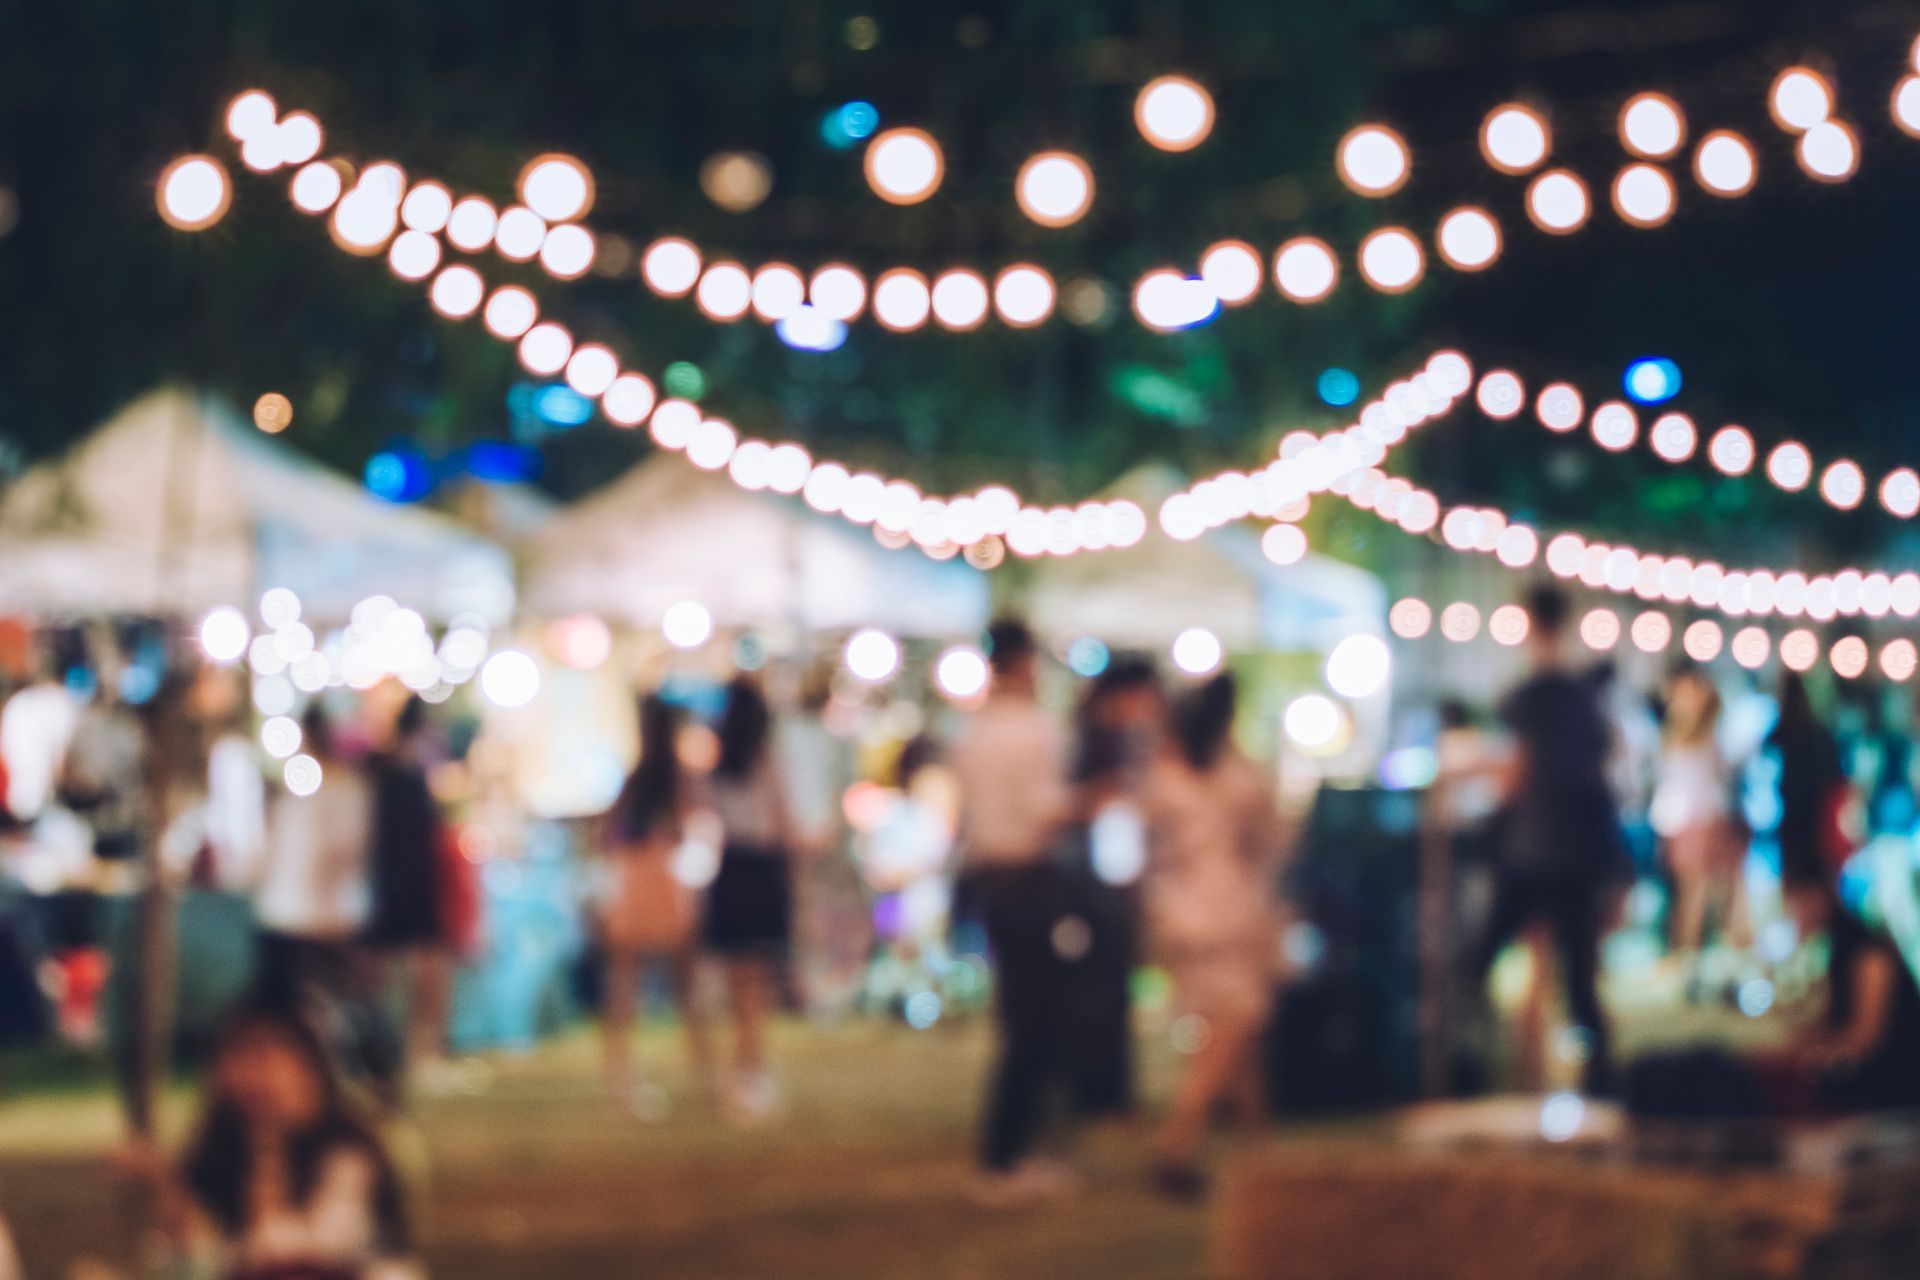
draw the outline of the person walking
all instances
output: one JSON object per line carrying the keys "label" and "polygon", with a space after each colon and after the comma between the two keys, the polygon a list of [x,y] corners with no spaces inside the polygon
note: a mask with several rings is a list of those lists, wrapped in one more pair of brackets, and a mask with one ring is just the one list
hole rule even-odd
{"label": "person walking", "polygon": [[1186,694],[1173,712],[1171,741],[1152,764],[1146,787],[1148,862],[1144,883],[1149,946],[1168,974],[1179,1017],[1197,1019],[1200,1045],[1186,1061],[1157,1144],[1157,1179],[1165,1192],[1182,1197],[1197,1195],[1206,1185],[1199,1161],[1209,1122],[1222,1103],[1233,1103],[1244,1123],[1255,1122],[1260,1113],[1259,1045],[1273,1005],[1278,939],[1276,880],[1285,849],[1271,781],[1230,741],[1236,706],[1236,683],[1225,673]]}
{"label": "person walking", "polygon": [[984,918],[995,974],[995,1006],[999,1042],[983,1119],[981,1199],[988,1204],[1006,1204],[1058,1193],[1071,1187],[1071,1179],[1059,1165],[1035,1157],[1049,1103],[1066,1087],[1071,1066],[1070,1021],[1066,1014],[1073,992],[1071,973],[1091,945],[1091,928],[1074,910],[1075,891],[1071,876],[1053,857],[1064,825],[1074,814],[1068,777],[1069,741],[1063,726],[1037,701],[1038,647],[1030,631],[1019,621],[1000,621],[988,630],[992,682],[988,696],[956,744],[950,760],[960,789],[960,824],[963,874]]}
{"label": "person walking", "polygon": [[[1582,1085],[1590,1094],[1607,1094],[1613,1086],[1610,1026],[1599,996],[1600,944],[1614,891],[1627,872],[1628,859],[1617,806],[1608,781],[1611,729],[1592,682],[1567,669],[1563,651],[1571,609],[1570,599],[1554,585],[1542,584],[1527,595],[1531,673],[1505,700],[1500,711],[1515,746],[1503,769],[1502,806],[1497,819],[1495,893],[1487,929],[1471,970],[1482,985],[1501,949],[1516,936],[1526,934],[1538,962],[1556,954],[1571,1017],[1587,1042]],[[1536,1086],[1543,1073],[1543,1013],[1538,998],[1522,1034],[1521,1077]]]}
{"label": "person walking", "polygon": [[363,940],[390,972],[395,966],[405,971],[407,1020],[402,1061],[406,1079],[435,1081],[446,1062],[446,1041],[452,981],[452,955],[440,879],[444,820],[426,776],[426,703],[415,695],[401,706],[384,746],[369,758],[374,814],[370,860],[371,905]]}
{"label": "person walking", "polygon": [[631,1028],[639,1010],[643,973],[652,964],[668,966],[681,1022],[686,1029],[697,1089],[710,1086],[710,1061],[705,1020],[695,989],[695,952],[698,911],[696,895],[674,864],[694,811],[694,796],[677,751],[682,719],[677,709],[656,694],[642,700],[639,712],[640,756],[601,826],[599,844],[606,861],[596,910],[603,960],[601,1027],[604,1077],[614,1103],[641,1119],[659,1119],[667,1113],[666,1095],[660,1088],[637,1081],[632,1067]]}
{"label": "person walking", "polygon": [[728,684],[726,705],[718,725],[719,755],[710,779],[709,800],[724,838],[718,871],[708,891],[704,941],[723,963],[735,1033],[734,1073],[725,1100],[743,1119],[762,1119],[778,1108],[778,1090],[767,1068],[767,1027],[775,999],[777,966],[789,947],[792,913],[791,858],[793,831],[781,767],[770,747],[774,720],[758,684],[744,675]]}
{"label": "person walking", "polygon": [[1671,942],[1675,952],[1695,957],[1705,942],[1709,913],[1715,913],[1722,930],[1739,946],[1745,937],[1744,840],[1732,811],[1733,779],[1717,738],[1721,705],[1718,691],[1704,673],[1690,668],[1677,675],[1670,686],[1659,768],[1650,813],[1653,829],[1663,839],[1667,865],[1674,884]]}

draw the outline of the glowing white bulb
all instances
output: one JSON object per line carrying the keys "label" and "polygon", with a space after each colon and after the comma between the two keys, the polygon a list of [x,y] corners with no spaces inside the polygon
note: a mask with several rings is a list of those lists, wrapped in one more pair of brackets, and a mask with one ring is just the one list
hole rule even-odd
{"label": "glowing white bulb", "polygon": [[296,111],[281,119],[274,132],[282,163],[302,164],[313,159],[320,151],[323,139],[321,127],[314,116],[304,111]]}
{"label": "glowing white bulb", "polygon": [[410,229],[400,233],[393,241],[389,251],[389,263],[396,275],[409,280],[420,280],[433,273],[439,265],[441,249],[439,239],[427,233]]}
{"label": "glowing white bulb", "polygon": [[897,331],[907,331],[923,326],[931,311],[931,294],[924,277],[912,269],[896,268],[881,275],[875,283],[872,300],[875,317],[884,327]]}
{"label": "glowing white bulb", "polygon": [[543,322],[532,327],[521,338],[519,348],[520,361],[531,372],[544,376],[558,373],[565,367],[573,349],[571,336],[565,328],[552,322]]}
{"label": "glowing white bulb", "polygon": [[986,282],[975,272],[963,268],[942,273],[935,281],[931,292],[930,305],[936,320],[947,329],[962,331],[976,327],[985,317],[990,302]]}
{"label": "glowing white bulb", "polygon": [[1236,305],[1250,300],[1258,292],[1262,275],[1262,263],[1252,247],[1239,241],[1225,241],[1213,245],[1203,253],[1200,262],[1200,277],[1223,304]]}
{"label": "glowing white bulb", "polygon": [[608,418],[618,425],[632,427],[646,420],[656,401],[656,393],[650,380],[640,374],[626,373],[615,378],[602,397],[602,407]]}
{"label": "glowing white bulb", "polygon": [[1484,375],[1479,382],[1475,401],[1486,416],[1499,420],[1510,419],[1522,411],[1525,405],[1525,391],[1521,380],[1511,372],[1504,370],[1494,370]]}
{"label": "glowing white bulb", "polygon": [[1190,627],[1179,633],[1172,643],[1170,655],[1175,667],[1188,675],[1203,676],[1218,670],[1224,659],[1223,647],[1218,637],[1210,630],[1200,627]]}
{"label": "glowing white bulb", "polygon": [[868,145],[865,157],[865,170],[870,186],[882,199],[898,204],[917,203],[931,196],[940,183],[945,166],[939,146],[926,131],[915,128],[897,128],[884,131]]}
{"label": "glowing white bulb", "polygon": [[1051,314],[1055,295],[1052,279],[1040,268],[1028,265],[1008,267],[996,279],[993,290],[994,306],[1001,319],[1010,326],[1018,328],[1030,327],[1041,323]]}
{"label": "glowing white bulb", "polygon": [[500,213],[495,227],[494,242],[496,249],[502,256],[514,261],[527,261],[535,257],[540,251],[548,230],[546,222],[531,210],[522,206],[513,206]]}
{"label": "glowing white bulb", "polygon": [[1812,475],[1812,459],[1805,447],[1795,442],[1786,442],[1776,447],[1769,456],[1767,463],[1768,476],[1778,487],[1790,492],[1798,491],[1806,486]]}
{"label": "glowing white bulb", "polygon": [[1858,636],[1846,636],[1835,642],[1829,654],[1829,659],[1835,673],[1846,679],[1856,679],[1866,671],[1870,654],[1865,640]]}
{"label": "glowing white bulb", "polygon": [[1594,608],[1583,617],[1580,627],[1581,640],[1594,650],[1602,652],[1611,650],[1619,641],[1621,630],[1618,615],[1606,608]]}
{"label": "glowing white bulb", "polygon": [[1911,136],[1920,136],[1920,76],[1908,75],[1900,81],[1894,92],[1891,105],[1892,116],[1897,126]]}
{"label": "glowing white bulb", "polygon": [[662,617],[661,628],[664,638],[675,648],[689,650],[703,645],[712,635],[713,623],[709,611],[699,603],[691,601],[680,601],[668,606]]}
{"label": "glowing white bulb", "polygon": [[610,389],[619,370],[617,361],[610,349],[598,344],[585,344],[574,350],[565,367],[566,382],[578,393],[589,398],[599,397]]}
{"label": "glowing white bulb", "polygon": [[564,280],[574,279],[584,275],[592,265],[596,252],[596,242],[591,232],[575,224],[564,224],[551,229],[542,243],[539,254],[542,266],[554,277]]}
{"label": "glowing white bulb", "polygon": [[304,212],[313,213],[324,212],[335,204],[342,194],[343,184],[340,172],[331,164],[317,161],[307,164],[297,171],[290,185],[290,195],[294,204]]}
{"label": "glowing white bulb", "polygon": [[1148,327],[1164,331],[1187,328],[1203,322],[1214,314],[1218,307],[1218,299],[1204,281],[1167,269],[1149,271],[1136,285],[1133,300],[1135,315]]}
{"label": "glowing white bulb", "polygon": [[201,648],[209,660],[224,665],[238,661],[246,651],[250,637],[250,628],[245,616],[238,610],[225,605],[212,610],[203,618],[200,629]]}
{"label": "glowing white bulb", "polygon": [[1335,702],[1321,694],[1305,694],[1290,701],[1283,714],[1283,728],[1289,740],[1297,747],[1309,753],[1324,752],[1339,739],[1344,723],[1344,714]]}
{"label": "glowing white bulb", "polygon": [[1364,240],[1360,249],[1359,264],[1362,275],[1373,287],[1383,292],[1402,292],[1414,286],[1424,273],[1424,256],[1418,240],[1403,228],[1390,227],[1375,231]]}
{"label": "glowing white bulb", "polygon": [[334,206],[331,227],[336,240],[349,251],[363,256],[379,252],[398,227],[398,210],[396,204],[386,199],[380,191],[363,183],[344,195]]}
{"label": "glowing white bulb", "polygon": [[1558,433],[1577,429],[1584,411],[1583,401],[1577,389],[1566,383],[1553,383],[1543,388],[1536,401],[1536,415],[1544,426]]}
{"label": "glowing white bulb", "polygon": [[845,646],[843,657],[848,671],[858,679],[868,683],[876,683],[886,680],[898,669],[900,655],[897,643],[887,634],[876,629],[868,628],[854,632]]}
{"label": "glowing white bulb", "polygon": [[519,183],[520,198],[527,207],[550,223],[562,223],[583,216],[590,207],[593,197],[593,181],[584,164],[570,155],[550,154],[531,161],[522,172]]}
{"label": "glowing white bulb", "polygon": [[1297,302],[1315,302],[1329,295],[1337,283],[1338,273],[1337,262],[1331,250],[1323,241],[1310,237],[1298,237],[1284,244],[1276,253],[1274,267],[1276,284],[1284,295]]}
{"label": "glowing white bulb", "polygon": [[1806,172],[1820,181],[1837,182],[1850,177],[1856,171],[1859,161],[1858,143],[1850,127],[1838,121],[1826,120],[1813,125],[1802,135],[1796,149],[1797,158]]}
{"label": "glowing white bulb", "polygon": [[642,275],[647,284],[655,293],[668,297],[682,296],[692,290],[701,277],[702,260],[699,252],[691,242],[676,236],[655,241],[645,252],[642,259]]}
{"label": "glowing white bulb", "polygon": [[1697,444],[1697,431],[1691,419],[1680,413],[1667,413],[1655,420],[1649,432],[1650,443],[1657,455],[1669,462],[1681,462],[1691,456]]}
{"label": "glowing white bulb", "polygon": [[317,793],[324,780],[323,768],[315,757],[304,753],[295,755],[284,764],[282,778],[289,792],[298,797],[307,797]]}
{"label": "glowing white bulb", "polygon": [[1920,474],[1909,468],[1903,467],[1889,473],[1882,482],[1880,496],[1883,506],[1892,514],[1901,518],[1910,518],[1920,511]]}
{"label": "glowing white bulb", "polygon": [[1483,122],[1480,141],[1483,154],[1492,166],[1506,173],[1517,174],[1531,170],[1544,160],[1550,145],[1549,133],[1543,118],[1531,108],[1518,104],[1506,104],[1491,111]]}
{"label": "glowing white bulb", "polygon": [[482,197],[467,197],[455,204],[450,211],[446,229],[447,240],[456,247],[467,252],[477,252],[492,243],[498,220],[494,207]]}
{"label": "glowing white bulb", "polygon": [[844,322],[854,320],[866,304],[866,285],[863,277],[850,266],[833,265],[816,270],[809,283],[808,292],[810,304],[827,318]]}
{"label": "glowing white bulb", "polygon": [[484,322],[491,333],[504,340],[517,339],[532,328],[538,316],[537,303],[531,294],[518,286],[505,286],[498,289],[488,298],[484,315]]}
{"label": "glowing white bulb", "polygon": [[776,322],[791,315],[806,302],[806,282],[797,269],[783,264],[770,264],[757,271],[752,278],[751,295],[753,309],[760,318],[769,322]]}
{"label": "glowing white bulb", "polygon": [[1389,626],[1397,636],[1406,639],[1418,639],[1427,633],[1432,623],[1432,610],[1424,601],[1410,596],[1395,603],[1389,612]]}
{"label": "glowing white bulb", "polygon": [[1590,429],[1597,444],[1607,450],[1617,452],[1626,450],[1633,444],[1638,432],[1637,417],[1629,406],[1618,401],[1606,403],[1596,408],[1591,419]]}
{"label": "glowing white bulb", "polygon": [[430,288],[430,300],[435,309],[447,317],[458,319],[471,315],[479,306],[484,292],[484,284],[477,272],[463,265],[456,265],[441,271]]}
{"label": "glowing white bulb", "polygon": [[539,691],[541,680],[538,666],[530,656],[517,649],[502,649],[487,658],[480,671],[480,689],[488,700],[503,708],[516,708],[530,703]]}
{"label": "glowing white bulb", "polygon": [[1794,67],[1782,72],[1775,80],[1769,96],[1769,106],[1775,120],[1782,128],[1794,131],[1806,131],[1828,119],[1832,109],[1832,94],[1824,78],[1805,67]]}
{"label": "glowing white bulb", "polygon": [[703,470],[716,471],[727,465],[737,446],[738,436],[731,425],[719,419],[704,419],[695,427],[686,445],[687,459],[695,466]]}
{"label": "glowing white bulb", "polygon": [[1501,234],[1498,225],[1485,210],[1469,207],[1453,210],[1442,219],[1438,235],[1438,247],[1442,257],[1456,269],[1471,271],[1481,269],[1491,264],[1501,252]]}
{"label": "glowing white bulb", "polygon": [[235,141],[243,142],[276,126],[278,111],[274,99],[263,91],[249,90],[236,96],[229,105],[225,121],[228,133]]}
{"label": "glowing white bulb", "polygon": [[1738,476],[1750,470],[1755,460],[1755,445],[1749,432],[1739,426],[1728,425],[1716,432],[1709,443],[1709,459],[1716,468],[1729,475]]}
{"label": "glowing white bulb", "polygon": [[943,692],[952,699],[961,700],[974,698],[984,691],[988,683],[989,673],[986,662],[980,651],[970,646],[956,646],[945,651],[938,660],[935,671],[936,681]]}
{"label": "glowing white bulb", "polygon": [[1164,76],[1149,82],[1135,99],[1135,120],[1141,134],[1156,147],[1170,151],[1188,151],[1203,142],[1213,126],[1214,105],[1206,89],[1182,76]]}
{"label": "glowing white bulb", "polygon": [[1528,187],[1527,206],[1529,215],[1539,228],[1554,234],[1567,234],[1584,225],[1590,215],[1590,201],[1585,183],[1569,170],[1557,169],[1541,175]]}
{"label": "glowing white bulb", "polygon": [[1620,113],[1619,128],[1623,144],[1630,152],[1648,159],[1662,159],[1677,153],[1685,138],[1685,123],[1678,107],[1670,98],[1658,93],[1641,93],[1630,99]]}
{"label": "glowing white bulb", "polygon": [[226,172],[215,159],[206,156],[190,155],[176,160],[162,173],[158,188],[158,203],[162,216],[171,225],[180,230],[201,230],[214,224],[223,216],[230,202],[231,190]]}
{"label": "glowing white bulb", "polygon": [[1327,684],[1335,692],[1352,700],[1370,696],[1385,686],[1391,673],[1391,656],[1387,644],[1378,637],[1367,634],[1355,634],[1344,638],[1336,644],[1326,660],[1324,674]]}
{"label": "glowing white bulb", "polygon": [[1263,553],[1269,561],[1277,565],[1285,566],[1299,562],[1305,555],[1308,549],[1308,541],[1305,534],[1296,524],[1282,523],[1269,527],[1262,536],[1261,544]]}
{"label": "glowing white bulb", "polygon": [[1848,460],[1843,460],[1831,464],[1822,475],[1820,489],[1822,496],[1834,507],[1844,510],[1851,510],[1858,506],[1865,495],[1866,484],[1864,474],[1858,465]]}
{"label": "glowing white bulb", "polygon": [[1410,171],[1410,156],[1404,141],[1395,131],[1380,125],[1365,125],[1350,131],[1337,147],[1337,165],[1341,178],[1356,191],[1367,196],[1382,196],[1392,193],[1405,183]]}
{"label": "glowing white bulb", "polygon": [[1094,189],[1092,170],[1080,157],[1064,151],[1049,151],[1032,156],[1021,169],[1016,180],[1016,198],[1023,212],[1035,222],[1051,227],[1066,226],[1082,217],[1090,206]]}
{"label": "glowing white bulb", "polygon": [[745,313],[751,304],[751,279],[743,266],[733,262],[721,262],[709,266],[699,279],[696,301],[702,311],[711,318],[723,320],[736,319]]}
{"label": "glowing white bulb", "polygon": [[1673,182],[1663,170],[1648,164],[1635,164],[1623,168],[1615,179],[1612,195],[1615,210],[1623,220],[1635,226],[1650,227],[1661,225],[1670,219],[1674,211],[1676,198]]}
{"label": "glowing white bulb", "polygon": [[1698,183],[1710,193],[1722,197],[1734,197],[1744,194],[1754,186],[1757,175],[1757,163],[1751,145],[1737,133],[1720,129],[1704,137],[1695,152],[1694,169]]}
{"label": "glowing white bulb", "polygon": [[423,182],[413,186],[401,204],[401,219],[408,228],[435,235],[448,227],[454,205],[448,189],[436,182]]}

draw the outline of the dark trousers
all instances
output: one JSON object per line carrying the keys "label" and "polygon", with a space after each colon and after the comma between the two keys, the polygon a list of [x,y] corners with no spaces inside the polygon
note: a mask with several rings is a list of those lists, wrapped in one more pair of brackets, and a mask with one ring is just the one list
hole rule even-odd
{"label": "dark trousers", "polygon": [[1032,1151],[1042,1132],[1050,1109],[1070,1085],[1074,1067],[1072,1005],[1076,964],[1083,960],[1087,922],[1076,913],[1072,877],[1054,865],[1040,864],[1013,868],[988,868],[971,873],[984,915],[996,976],[996,1015],[1000,1044],[990,1084],[982,1138],[982,1162],[991,1170],[1008,1170]]}
{"label": "dark trousers", "polygon": [[1502,869],[1485,935],[1473,959],[1472,974],[1479,990],[1484,990],[1485,978],[1503,947],[1523,930],[1535,924],[1545,924],[1552,935],[1570,1016],[1591,1037],[1589,1054],[1583,1069],[1583,1087],[1589,1094],[1606,1095],[1612,1091],[1611,1035],[1598,990],[1601,936],[1608,892],[1605,885],[1592,879],[1543,877]]}

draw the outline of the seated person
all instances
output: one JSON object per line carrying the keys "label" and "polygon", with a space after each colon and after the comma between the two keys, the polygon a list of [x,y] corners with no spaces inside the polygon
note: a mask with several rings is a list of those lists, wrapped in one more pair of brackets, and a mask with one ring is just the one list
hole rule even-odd
{"label": "seated person", "polygon": [[1784,902],[1804,938],[1825,933],[1830,949],[1822,1014],[1779,1049],[1739,1058],[1715,1051],[1661,1055],[1637,1063],[1628,1082],[1628,1106],[1637,1114],[1676,1117],[1796,1116],[1920,1108],[1920,985],[1896,947],[1845,907],[1825,868],[1790,864],[1783,869]]}

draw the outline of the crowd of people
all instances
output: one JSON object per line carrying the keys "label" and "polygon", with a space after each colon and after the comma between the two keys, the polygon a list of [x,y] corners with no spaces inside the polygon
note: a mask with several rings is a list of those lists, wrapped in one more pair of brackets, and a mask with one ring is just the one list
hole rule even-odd
{"label": "crowd of people", "polygon": [[[1144,1163],[1170,1196],[1204,1192],[1210,1131],[1223,1116],[1251,1125],[1265,1114],[1263,1057],[1283,975],[1288,865],[1300,841],[1299,808],[1281,805],[1280,765],[1244,753],[1243,716],[1232,674],[1169,684],[1148,660],[1119,656],[1083,687],[1071,718],[1044,699],[1043,649],[1022,623],[1003,620],[986,637],[991,680],[978,703],[895,753],[893,796],[850,842],[839,815],[860,793],[799,716],[776,717],[759,676],[737,675],[697,725],[684,698],[653,691],[638,702],[638,759],[607,812],[591,824],[582,897],[597,986],[605,1085],[612,1106],[646,1120],[685,1104],[742,1123],[768,1123],[783,1111],[768,1022],[806,986],[810,953],[831,946],[811,904],[823,868],[854,860],[894,922],[872,943],[877,960],[952,968],[972,949],[991,963],[996,1053],[980,1106],[978,1198],[991,1206],[1022,1204],[1070,1193],[1077,1181],[1060,1140],[1068,1124],[1134,1110],[1134,974],[1146,963],[1165,973],[1183,1039],[1180,1075]],[[1605,671],[1579,668],[1568,645],[1569,599],[1543,587],[1529,596],[1531,670],[1500,704],[1495,735],[1459,705],[1442,712],[1433,819],[1485,844],[1494,891],[1460,964],[1475,992],[1511,942],[1533,955],[1536,993],[1519,1020],[1516,1079],[1543,1082],[1546,975],[1558,975],[1587,1091],[1665,1115],[1920,1105],[1920,993],[1906,959],[1839,894],[1840,868],[1861,841],[1846,820],[1859,776],[1797,675],[1784,675],[1771,727],[1730,748],[1718,688],[1704,670],[1675,670],[1659,689],[1657,730],[1635,733]],[[316,701],[302,720],[302,747],[320,766],[316,787],[262,806],[258,822],[210,793],[260,788],[235,735],[236,695],[208,671],[164,685],[138,707],[106,693],[81,703],[44,677],[15,692],[0,716],[0,738],[61,741],[55,766],[5,778],[8,811],[23,820],[55,800],[90,825],[94,857],[122,869],[136,902],[134,956],[153,957],[170,885],[212,858],[242,866],[259,939],[259,976],[205,1053],[206,1109],[182,1161],[137,1157],[178,1248],[224,1275],[265,1275],[296,1262],[358,1275],[408,1256],[399,1183],[357,1099],[391,1111],[445,1066],[452,972],[476,906],[430,770],[439,736],[419,698],[389,699],[344,727]],[[1831,941],[1824,1009],[1792,1047],[1759,1058],[1697,1051],[1622,1066],[1604,996],[1602,945],[1637,880],[1669,884],[1668,939],[1696,994],[1710,989],[1699,958],[1709,937],[1744,955],[1756,945],[1749,858],[1762,825],[1778,850],[1781,918]],[[634,1056],[634,1025],[649,989],[668,992],[686,1041],[695,1098],[677,1101]],[[151,1135],[150,1101],[157,1011],[142,1006],[117,1060],[135,1132]],[[1776,813],[1756,824],[1745,792],[1756,760],[1770,767]],[[1883,813],[1898,810],[1885,763],[1871,788]],[[715,1047],[720,990],[732,1030],[729,1054]],[[1645,808],[1653,859],[1626,819]],[[917,1016],[882,983],[879,1003]]]}

